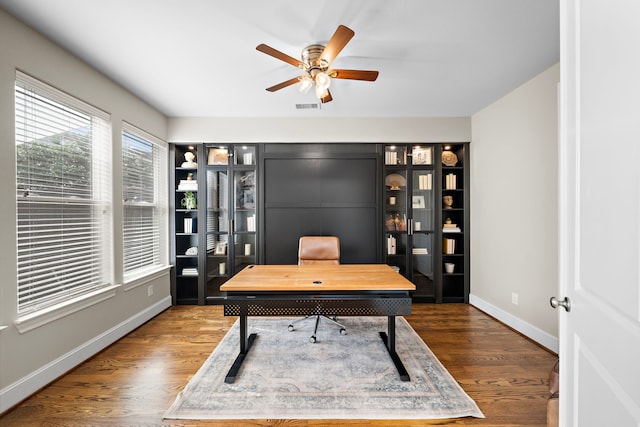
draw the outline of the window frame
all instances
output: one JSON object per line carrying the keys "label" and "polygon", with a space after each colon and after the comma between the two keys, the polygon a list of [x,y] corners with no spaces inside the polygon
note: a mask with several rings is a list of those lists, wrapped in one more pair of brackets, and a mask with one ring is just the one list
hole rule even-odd
{"label": "window frame", "polygon": [[[21,333],[116,295],[112,267],[113,250],[112,237],[113,218],[111,209],[113,194],[112,188],[111,139],[112,125],[110,115],[78,99],[16,69],[14,89],[15,103],[15,154],[18,167],[16,178],[17,302],[17,327]],[[63,142],[54,142],[52,135],[61,135],[74,143],[73,133],[81,129],[55,120],[76,114],[88,117],[91,124],[88,134],[91,157],[87,164],[90,183],[81,183],[77,177],[50,171],[56,164],[49,159],[49,170],[28,157],[27,149],[23,149],[27,158],[22,157],[18,146],[38,148],[38,144],[50,145],[55,153],[64,152]],[[68,242],[82,233],[77,228],[86,225],[87,220],[89,225],[87,241],[92,255],[88,261],[87,268],[92,270],[94,279],[83,284],[78,277],[78,259],[83,259],[80,250],[59,249],[59,246],[70,246]],[[44,262],[44,255],[49,255],[39,246],[43,242],[52,244],[50,261]],[[75,264],[66,257],[70,254],[76,256],[75,274],[63,275]],[[52,296],[36,296],[35,294],[49,287],[53,288]],[[75,230],[70,225],[76,218],[80,218]],[[58,233],[47,234],[47,230],[57,227]],[[27,162],[30,169],[25,173],[26,167],[19,162]],[[60,159],[74,159],[62,153]],[[32,208],[37,210],[38,217],[30,213]],[[35,185],[40,191],[30,191]],[[39,175],[33,179],[32,171]],[[35,184],[35,180],[40,179],[40,184]],[[52,176],[57,179],[46,180]],[[76,214],[70,213],[75,208]]]}
{"label": "window frame", "polygon": [[[165,162],[168,154],[168,144],[161,139],[127,122],[123,122],[121,136],[122,173],[122,271],[126,291],[145,282],[141,279],[167,269],[166,262],[167,258],[166,251],[166,218],[168,194],[168,167]],[[152,227],[158,235],[155,236],[154,263],[142,265],[137,268],[127,271],[128,240],[126,236],[127,231],[127,209],[132,207],[140,210],[147,209],[152,209],[155,223]],[[154,185],[153,192],[153,202],[144,201],[140,202],[127,198],[131,191],[143,197],[149,198],[149,194],[144,194],[144,189],[134,189],[127,190],[126,159],[126,145],[125,138],[139,139],[152,147],[154,156],[152,160],[153,172],[151,179]],[[134,240],[143,241],[142,237]],[[142,257],[138,256],[138,264]],[[143,179],[140,175],[138,178]]]}

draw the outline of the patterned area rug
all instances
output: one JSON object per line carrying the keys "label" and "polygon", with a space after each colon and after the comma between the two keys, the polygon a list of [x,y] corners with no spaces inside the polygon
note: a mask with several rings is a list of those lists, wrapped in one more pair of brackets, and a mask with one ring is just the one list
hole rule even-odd
{"label": "patterned area rug", "polygon": [[465,417],[484,417],[474,401],[466,394],[404,318],[398,317],[396,321],[396,349],[411,378],[410,382],[402,382],[377,332],[387,330],[387,319],[383,317],[345,317],[340,320],[347,327],[347,335],[340,335],[336,326],[321,321],[316,344],[308,342],[313,328],[313,319],[300,323],[292,333],[287,330],[290,318],[248,318],[248,333],[257,332],[258,336],[248,354],[234,384],[225,383],[224,378],[239,350],[239,326],[237,321],[164,415],[168,419],[433,419]]}

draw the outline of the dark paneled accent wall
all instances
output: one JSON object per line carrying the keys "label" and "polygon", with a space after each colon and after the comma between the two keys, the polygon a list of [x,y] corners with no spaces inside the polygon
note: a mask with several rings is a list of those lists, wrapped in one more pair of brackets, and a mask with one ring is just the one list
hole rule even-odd
{"label": "dark paneled accent wall", "polygon": [[266,144],[263,160],[264,186],[264,263],[269,264],[295,264],[297,260],[297,244],[301,235],[335,235],[341,239],[341,263],[379,263],[380,243],[379,228],[379,157],[374,144]]}

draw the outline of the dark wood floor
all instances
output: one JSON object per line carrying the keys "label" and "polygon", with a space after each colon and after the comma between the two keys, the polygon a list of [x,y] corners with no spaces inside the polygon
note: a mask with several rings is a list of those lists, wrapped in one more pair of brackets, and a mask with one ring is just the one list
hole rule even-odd
{"label": "dark wood floor", "polygon": [[163,413],[201,365],[236,319],[223,317],[220,306],[182,306],[172,307],[34,395],[3,415],[0,420],[2,426],[221,426],[336,426],[340,425],[381,426],[455,425],[460,426],[546,426],[546,401],[548,397],[548,374],[554,363],[555,356],[471,306],[460,304],[415,304],[409,322],[485,414],[485,419],[468,418],[430,421],[320,420],[188,421],[162,420]]}

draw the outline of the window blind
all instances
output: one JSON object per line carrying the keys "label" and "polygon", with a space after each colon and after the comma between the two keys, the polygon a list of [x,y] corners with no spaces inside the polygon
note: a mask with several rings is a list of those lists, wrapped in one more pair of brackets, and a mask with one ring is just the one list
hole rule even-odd
{"label": "window blind", "polygon": [[160,217],[164,198],[160,195],[167,193],[161,183],[167,181],[163,173],[162,160],[166,158],[166,145],[160,140],[126,123],[123,125],[122,142],[123,210],[123,265],[125,282],[141,274],[146,270],[161,265]]}
{"label": "window blind", "polygon": [[25,314],[65,303],[109,285],[110,263],[111,194],[110,141],[111,130],[108,115],[99,110],[22,73],[17,72],[15,91],[17,238],[18,314]]}

